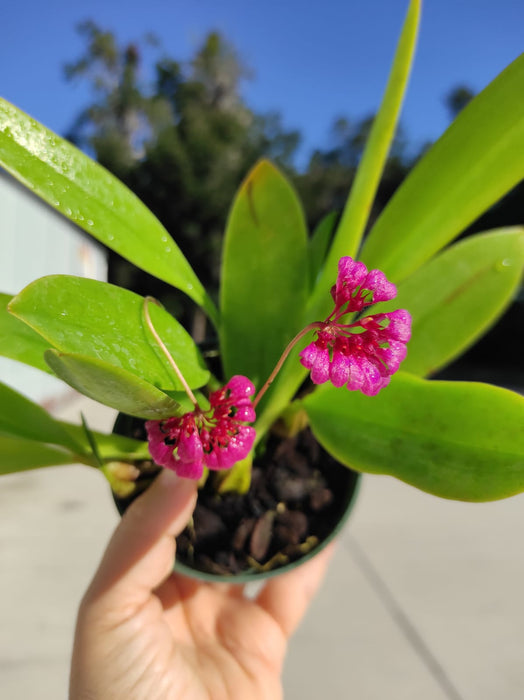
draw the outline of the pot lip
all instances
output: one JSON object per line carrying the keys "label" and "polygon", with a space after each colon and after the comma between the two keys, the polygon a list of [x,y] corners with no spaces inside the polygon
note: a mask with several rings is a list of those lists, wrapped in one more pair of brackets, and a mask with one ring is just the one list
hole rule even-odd
{"label": "pot lip", "polygon": [[354,478],[348,494],[346,506],[339,520],[327,537],[326,537],[309,551],[297,560],[271,570],[265,571],[251,570],[234,574],[219,574],[202,571],[187,565],[176,558],[173,571],[177,573],[192,579],[212,583],[244,584],[261,582],[267,579],[285,574],[299,567],[314,557],[336,538],[346,523],[353,509],[360,487],[362,474],[358,472],[352,471]]}

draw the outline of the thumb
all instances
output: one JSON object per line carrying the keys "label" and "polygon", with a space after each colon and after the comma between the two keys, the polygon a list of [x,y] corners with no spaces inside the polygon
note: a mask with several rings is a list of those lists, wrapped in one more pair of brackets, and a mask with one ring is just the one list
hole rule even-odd
{"label": "thumb", "polygon": [[127,617],[147,602],[153,590],[159,586],[171,572],[176,548],[174,537],[181,532],[191,517],[196,501],[196,482],[178,477],[171,471],[164,469],[147,491],[131,504],[111,538],[100,565],[84,598],[84,604],[97,601],[110,611],[114,623],[120,612]]}

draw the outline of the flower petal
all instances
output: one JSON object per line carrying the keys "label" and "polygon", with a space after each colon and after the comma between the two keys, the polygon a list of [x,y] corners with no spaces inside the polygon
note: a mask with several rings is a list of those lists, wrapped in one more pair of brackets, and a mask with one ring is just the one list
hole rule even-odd
{"label": "flower petal", "polygon": [[240,403],[236,406],[237,410],[234,416],[235,420],[243,422],[252,422],[256,420],[256,415],[255,410],[250,402],[244,405]]}
{"label": "flower petal", "polygon": [[255,392],[255,386],[247,377],[240,375],[234,375],[225,386],[224,389],[229,389],[234,403],[241,399],[251,397]]}
{"label": "flower petal", "polygon": [[185,478],[197,480],[200,479],[203,473],[203,464],[202,460],[198,460],[194,461],[177,461],[176,472],[178,476]]}
{"label": "flower petal", "polygon": [[362,361],[355,356],[348,356],[349,380],[346,387],[350,390],[360,390],[364,381],[364,373],[361,365]]}
{"label": "flower petal", "polygon": [[383,316],[388,318],[390,322],[386,330],[390,338],[406,343],[411,338],[411,330],[412,318],[408,311],[404,309],[400,309],[393,312],[383,314]]}
{"label": "flower petal", "polygon": [[299,354],[300,362],[305,368],[310,369],[314,366],[319,350],[316,342],[312,342],[302,350]]}
{"label": "flower petal", "polygon": [[329,352],[326,348],[318,351],[315,362],[311,370],[311,379],[314,384],[321,384],[326,382],[329,380],[330,362]]}
{"label": "flower petal", "polygon": [[201,440],[196,428],[189,434],[182,433],[180,436],[177,449],[177,456],[180,461],[185,462],[191,462],[202,461],[203,457],[203,448]]}
{"label": "flower petal", "polygon": [[407,353],[407,349],[404,343],[393,340],[388,340],[389,348],[379,348],[376,355],[386,363],[388,370],[387,374],[392,375],[398,370],[401,363],[405,358]]}
{"label": "flower petal", "polygon": [[362,359],[361,367],[363,375],[363,379],[361,387],[361,390],[365,395],[372,396],[376,395],[382,387],[382,375],[377,365],[367,358]]}
{"label": "flower petal", "polygon": [[329,377],[332,383],[336,387],[342,387],[348,382],[350,374],[350,365],[349,358],[344,353],[339,350],[335,350],[333,353],[333,358],[330,365]]}
{"label": "flower petal", "polygon": [[336,283],[334,287],[331,291],[335,304],[337,308],[342,306],[350,299],[354,292],[361,284],[366,277],[367,273],[367,269],[364,263],[353,260],[350,256],[341,257],[338,264],[338,273]]}
{"label": "flower petal", "polygon": [[147,421],[145,425],[148,438],[148,445],[149,451],[153,460],[157,465],[169,468],[176,471],[176,463],[173,456],[173,451],[176,445],[166,445],[165,441],[168,435],[162,431],[161,427],[162,421]]}
{"label": "flower petal", "polygon": [[372,303],[376,303],[382,301],[386,301],[394,298],[397,294],[397,290],[396,286],[388,281],[385,274],[380,270],[376,269],[370,271],[362,284],[362,289],[372,290],[373,294]]}

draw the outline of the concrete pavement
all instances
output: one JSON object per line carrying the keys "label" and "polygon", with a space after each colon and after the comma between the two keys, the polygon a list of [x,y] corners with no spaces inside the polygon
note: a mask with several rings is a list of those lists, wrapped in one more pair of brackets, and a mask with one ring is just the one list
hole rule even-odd
{"label": "concrete pavement", "polygon": [[[344,532],[324,586],[292,642],[284,674],[285,700],[383,700],[521,700],[524,696],[524,558],[521,551],[524,528],[524,495],[492,504],[463,504],[436,499],[386,477],[365,477],[355,510]],[[74,466],[44,469],[0,478],[0,697],[4,700],[60,700],[67,697],[68,670],[76,607],[118,519],[104,479],[90,468]],[[109,428],[113,413],[81,397],[64,408],[64,417],[78,419],[81,408],[93,428]]]}

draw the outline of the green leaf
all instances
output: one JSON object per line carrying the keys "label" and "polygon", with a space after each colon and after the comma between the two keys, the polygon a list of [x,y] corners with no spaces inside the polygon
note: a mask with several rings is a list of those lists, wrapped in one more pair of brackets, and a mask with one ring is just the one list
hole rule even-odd
{"label": "green leaf", "polygon": [[85,436],[89,446],[94,460],[97,467],[103,469],[103,459],[97,445],[96,440],[94,436],[87,423],[87,421],[83,413],[81,415],[82,427],[84,431]]}
{"label": "green leaf", "polygon": [[222,323],[220,329],[221,352],[226,377],[236,374],[245,374],[256,384],[265,381],[302,319],[308,284],[307,235],[302,209],[293,189],[279,171],[267,161],[260,161],[248,175],[234,201],[227,225],[222,268],[221,303]]}
{"label": "green leaf", "polygon": [[[26,323],[61,352],[78,354],[107,363],[143,379],[159,388],[181,390],[182,386],[145,326],[143,319],[143,298],[127,290],[99,281],[62,275],[54,275],[39,279],[29,285],[13,299],[8,310]],[[191,387],[195,388],[204,385],[209,378],[194,342],[178,322],[162,308],[153,304],[150,309],[153,324]]]}
{"label": "green leaf", "polygon": [[75,455],[63,451],[57,448],[41,444],[32,440],[27,440],[20,438],[13,438],[0,435],[0,475],[29,470],[44,467],[71,464],[77,462]]}
{"label": "green leaf", "polygon": [[66,431],[62,427],[60,423],[54,419],[41,407],[13,389],[0,382],[0,435],[31,440],[63,446],[75,452],[83,452],[81,445]]}
{"label": "green leaf", "polygon": [[486,384],[461,382],[427,381],[408,374],[398,373],[387,388],[374,398],[326,385],[308,396],[303,402],[316,437],[330,453],[345,464],[359,471],[391,475],[420,489],[441,497],[469,501],[485,501],[505,498],[524,491],[524,398],[513,392]]}
{"label": "green leaf", "polygon": [[51,346],[46,341],[25,324],[8,313],[7,306],[13,297],[6,294],[0,294],[0,338],[4,339],[0,345],[0,355],[13,359],[49,373],[49,368],[46,364],[43,357],[45,350]]}
{"label": "green leaf", "polygon": [[178,403],[150,383],[125,370],[100,360],[78,354],[67,354],[51,349],[46,352],[45,358],[51,368],[58,377],[81,393],[97,401],[126,414],[146,419],[161,419],[175,415],[180,407]]}
{"label": "green leaf", "polygon": [[324,216],[315,229],[309,241],[308,258],[309,256],[310,285],[311,289],[314,289],[320,272],[325,261],[326,256],[333,233],[337,217],[337,212],[331,212]]}
{"label": "green leaf", "polygon": [[[366,224],[393,137],[408,79],[415,46],[420,13],[420,0],[412,0],[404,24],[381,106],[375,120],[354,182],[331,248],[319,277],[316,281],[301,326],[316,320],[322,320],[329,312],[332,302],[329,291],[336,279],[339,258],[346,255],[355,255]],[[298,353],[310,341],[304,341],[293,349],[271,390],[271,401],[264,405],[257,422],[257,441],[261,437],[290,401],[307,373],[298,361]]]}
{"label": "green leaf", "polygon": [[311,302],[311,307],[315,316],[325,316],[326,296],[336,277],[338,261],[340,257],[349,255],[355,257],[363,234],[393,139],[409,77],[415,49],[421,10],[421,0],[411,0],[399,40],[382,103],[376,116],[345,207],[320,281]]}
{"label": "green leaf", "polygon": [[216,472],[213,474],[215,487],[218,493],[223,494],[223,493],[232,492],[240,494],[246,494],[249,490],[251,484],[251,480],[253,463],[253,455],[251,452],[247,457],[235,463],[231,469]]}
{"label": "green leaf", "polygon": [[520,181],[524,174],[524,54],[518,58],[465,107],[445,133],[421,159],[391,199],[366,240],[360,258],[370,267],[382,269],[388,277],[399,283],[451,240]]}
{"label": "green leaf", "polygon": [[[90,431],[97,443],[97,447],[101,457],[106,461],[115,461],[120,460],[124,461],[145,460],[151,459],[148,449],[147,442],[141,441],[115,434],[107,434],[92,430]],[[82,446],[84,452],[89,452],[89,444],[82,426],[63,422],[60,422],[61,427],[68,432],[78,444]]]}
{"label": "green leaf", "polygon": [[204,307],[213,321],[217,322],[216,309],[186,259],[160,222],[132,192],[110,173],[73,146],[0,97],[0,165],[36,194],[85,231],[142,269],[182,290],[197,303]]}
{"label": "green leaf", "polygon": [[421,375],[432,373],[459,355],[486,331],[500,315],[511,301],[520,284],[524,262],[524,228],[508,228],[486,233],[469,238],[454,245],[424,265],[400,285],[396,299],[376,307],[382,312],[402,308],[408,309],[413,316],[412,337],[408,345],[408,355],[402,365],[402,370]]}

